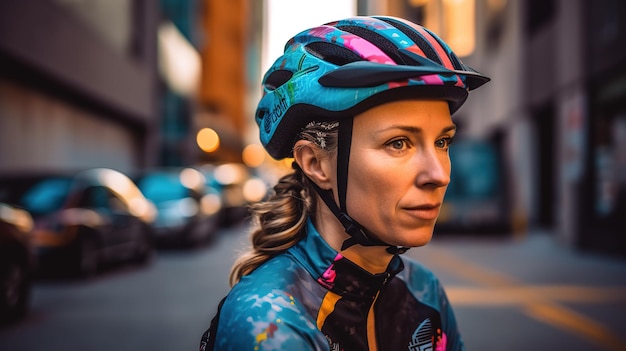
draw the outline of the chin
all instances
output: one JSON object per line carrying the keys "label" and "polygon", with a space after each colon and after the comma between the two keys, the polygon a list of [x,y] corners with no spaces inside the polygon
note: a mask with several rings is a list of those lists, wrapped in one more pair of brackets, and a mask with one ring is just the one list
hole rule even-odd
{"label": "chin", "polygon": [[408,247],[419,247],[424,246],[430,242],[432,238],[433,234],[433,226],[428,228],[422,228],[405,232],[394,240],[394,245]]}

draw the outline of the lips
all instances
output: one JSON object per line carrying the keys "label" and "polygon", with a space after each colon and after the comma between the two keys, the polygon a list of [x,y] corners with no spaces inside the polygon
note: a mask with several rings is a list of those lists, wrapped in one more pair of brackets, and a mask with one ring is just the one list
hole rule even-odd
{"label": "lips", "polygon": [[435,204],[426,204],[413,207],[410,207],[403,209],[407,212],[414,217],[424,220],[434,220],[438,217],[440,209],[440,204],[439,203]]}

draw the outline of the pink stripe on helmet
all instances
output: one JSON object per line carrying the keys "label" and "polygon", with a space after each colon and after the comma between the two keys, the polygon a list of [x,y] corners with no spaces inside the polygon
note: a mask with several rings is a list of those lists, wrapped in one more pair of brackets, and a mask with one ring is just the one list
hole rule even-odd
{"label": "pink stripe on helmet", "polygon": [[422,76],[419,78],[428,84],[426,85],[443,85],[444,83],[439,75],[433,74],[429,75]]}
{"label": "pink stripe on helmet", "polygon": [[434,37],[422,27],[415,24],[409,21],[399,18],[396,20],[398,20],[407,25],[411,27],[421,34],[422,37],[427,40],[431,47],[434,49],[444,66],[449,69],[455,69],[446,51]]}
{"label": "pink stripe on helmet", "polygon": [[324,25],[310,29],[307,34],[345,47],[349,49],[367,61],[384,64],[397,65],[393,60],[377,47],[366,40],[356,35],[343,31],[331,26]]}

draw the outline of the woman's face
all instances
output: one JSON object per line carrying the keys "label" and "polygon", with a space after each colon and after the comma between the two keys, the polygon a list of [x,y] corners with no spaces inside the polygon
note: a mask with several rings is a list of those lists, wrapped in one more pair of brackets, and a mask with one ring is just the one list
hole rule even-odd
{"label": "woman's face", "polygon": [[452,122],[447,102],[441,101],[410,100],[389,103],[375,107],[357,116],[354,120],[353,134],[350,159],[347,198],[348,214],[384,242],[394,245],[412,247],[425,245],[430,241],[450,177],[451,166],[448,151],[449,144],[455,134],[455,126]]}

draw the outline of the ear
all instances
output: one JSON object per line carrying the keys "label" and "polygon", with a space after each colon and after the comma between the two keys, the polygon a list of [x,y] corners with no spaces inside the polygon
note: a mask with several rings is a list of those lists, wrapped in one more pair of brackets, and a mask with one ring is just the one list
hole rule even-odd
{"label": "ear", "polygon": [[309,141],[303,140],[296,141],[294,148],[294,158],[304,173],[322,189],[327,190],[332,189],[332,179],[331,175],[332,169],[329,157],[315,145]]}

